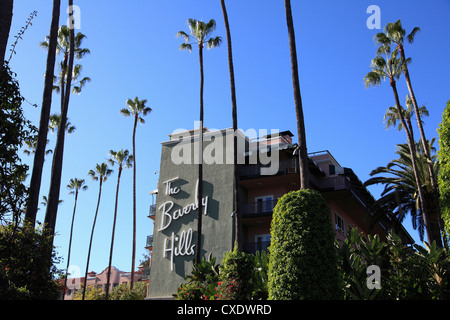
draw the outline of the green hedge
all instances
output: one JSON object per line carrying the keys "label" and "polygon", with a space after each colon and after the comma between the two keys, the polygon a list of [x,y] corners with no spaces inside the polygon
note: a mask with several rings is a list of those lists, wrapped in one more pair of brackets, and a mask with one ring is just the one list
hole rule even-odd
{"label": "green hedge", "polygon": [[334,245],[334,234],[329,210],[321,195],[317,191],[307,190],[300,190],[287,193],[280,199],[274,209],[271,230],[271,239],[269,269],[269,299],[284,300],[325,299],[336,299],[340,297],[340,292],[336,253]]}

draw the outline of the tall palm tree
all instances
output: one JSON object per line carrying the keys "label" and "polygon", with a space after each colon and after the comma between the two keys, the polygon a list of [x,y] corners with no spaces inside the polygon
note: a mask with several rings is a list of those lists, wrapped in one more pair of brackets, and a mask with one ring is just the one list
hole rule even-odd
{"label": "tall palm tree", "polygon": [[117,183],[116,191],[115,204],[114,216],[113,221],[113,226],[111,240],[110,252],[108,268],[107,279],[107,283],[105,296],[105,300],[108,300],[109,289],[110,283],[110,279],[112,260],[115,231],[117,213],[118,199],[120,180],[123,167],[124,168],[128,168],[132,166],[133,156],[129,155],[129,151],[121,149],[120,151],[116,151],[110,150],[110,157],[107,161],[112,165],[117,164],[119,167]]}
{"label": "tall palm tree", "polygon": [[146,106],[147,101],[146,99],[140,100],[136,96],[134,100],[128,99],[126,102],[127,107],[120,110],[121,114],[127,117],[131,115],[134,117],[134,121],[132,138],[133,158],[134,163],[133,170],[133,237],[132,256],[131,275],[130,290],[132,290],[134,286],[134,274],[135,264],[136,242],[136,151],[135,142],[137,123],[145,124],[145,120],[141,116],[141,115],[145,116],[153,110],[151,108]]}
{"label": "tall palm tree", "polygon": [[[389,45],[381,45],[377,51],[377,56],[372,60],[371,65],[372,71],[367,74],[364,78],[366,88],[374,85],[379,86],[382,80],[389,79],[394,95],[396,108],[402,125],[405,131],[407,137],[407,141],[412,159],[412,166],[415,178],[423,214],[424,224],[427,231],[427,236],[430,243],[434,240],[439,244],[439,239],[433,239],[432,231],[430,227],[429,219],[421,183],[417,168],[416,154],[416,150],[414,139],[405,120],[399,100],[396,84],[396,79],[400,78],[403,66],[402,62],[397,57],[397,51],[395,50],[391,53]],[[382,56],[385,55],[386,59]]]}
{"label": "tall palm tree", "polygon": [[39,126],[36,150],[34,158],[32,174],[30,183],[29,196],[29,200],[26,211],[25,220],[28,223],[33,227],[35,224],[42,176],[42,172],[45,156],[45,152],[47,141],[48,125],[52,99],[52,95],[54,72],[56,57],[57,38],[58,32],[58,26],[60,15],[60,8],[61,0],[53,0],[53,8],[48,50],[43,97]]}
{"label": "tall palm tree", "polygon": [[[58,39],[56,53],[58,55],[62,53],[63,59],[59,62],[60,72],[57,77],[54,77],[54,82],[58,82],[53,88],[57,93],[61,93],[61,110],[63,109],[66,96],[66,85],[68,78],[68,74],[69,72],[68,67],[70,52],[70,37],[71,29],[65,25],[62,25],[58,30]],[[86,48],[81,48],[82,43],[86,36],[79,31],[74,37],[74,52],[76,60],[81,60],[85,55],[90,53],[90,50]],[[72,80],[78,79],[82,66],[80,64],[76,64],[72,69]],[[40,47],[44,48],[48,48],[49,44],[49,37],[47,36],[44,41],[40,43]],[[81,86],[90,81],[90,77],[86,77],[79,81],[83,84]],[[72,88],[72,93],[79,93],[79,90]]]}
{"label": "tall palm tree", "polygon": [[[398,144],[396,153],[399,159],[392,160],[384,167],[378,167],[369,174],[375,176],[364,183],[365,186],[380,184],[386,185],[380,197],[376,202],[373,208],[374,214],[372,224],[386,217],[391,220],[402,222],[409,211],[411,216],[413,228],[419,230],[420,239],[423,240],[425,226],[423,213],[417,191],[417,185],[412,166],[412,159],[409,146],[406,144]],[[423,145],[419,141],[416,145],[417,168],[421,179],[426,201],[428,205],[430,220],[435,237],[440,236],[440,230],[438,216],[433,205],[433,189],[428,169],[428,161],[423,149]],[[432,157],[433,170],[437,173],[438,169],[438,163],[435,156]],[[434,138],[429,145],[433,151],[432,146],[435,140]],[[397,219],[391,219],[393,215]]]}
{"label": "tall palm tree", "polygon": [[198,222],[196,252],[195,262],[196,264],[200,262],[201,251],[202,217],[203,205],[202,207],[203,187],[203,172],[202,165],[203,159],[203,126],[204,118],[203,95],[204,80],[203,61],[203,50],[205,43],[208,50],[209,49],[219,46],[222,40],[220,36],[214,37],[210,37],[216,27],[216,23],[214,19],[212,19],[207,23],[190,18],[187,22],[190,31],[190,35],[183,31],[179,31],[176,35],[178,37],[182,37],[185,42],[180,45],[179,50],[185,50],[192,51],[192,44],[197,44],[199,51],[200,77],[200,98],[199,141],[198,188]]}
{"label": "tall palm tree", "polygon": [[423,122],[420,117],[419,108],[416,97],[413,90],[409,72],[408,65],[411,61],[411,58],[406,58],[404,47],[405,36],[409,43],[413,42],[416,34],[420,31],[420,27],[414,27],[410,34],[406,35],[406,31],[402,26],[400,19],[393,23],[387,23],[384,28],[384,33],[378,33],[375,37],[376,43],[387,44],[395,43],[397,51],[399,51],[401,60],[403,64],[403,71],[410,96],[416,114],[417,126],[419,130],[423,147],[425,151],[425,156],[430,160],[428,163],[428,169],[430,173],[432,185],[434,189],[435,204],[440,212],[439,191],[437,181],[437,177],[435,176],[431,162],[431,157],[428,144],[423,127]]}
{"label": "tall palm tree", "polygon": [[13,0],[0,0],[0,71],[2,70],[5,58],[6,49],[8,41],[9,35],[13,14]]}
{"label": "tall palm tree", "polygon": [[[71,248],[73,232],[74,221],[75,217],[76,209],[77,204],[78,194],[80,190],[85,190],[88,188],[85,184],[85,180],[84,179],[80,179],[74,178],[75,179],[70,179],[70,183],[66,186],[70,190],[69,194],[74,194],[75,196],[74,206],[71,224],[68,253],[66,272],[65,276],[64,285],[64,289],[67,288],[68,269],[69,269],[70,262]],[[65,296],[66,295],[63,295],[63,300]]]}
{"label": "tall palm tree", "polygon": [[[64,132],[67,124],[67,115],[74,71],[74,59],[80,60],[86,54],[90,52],[88,49],[84,49],[80,47],[85,36],[79,32],[75,37],[74,29],[66,26],[60,26],[58,33],[58,38],[57,53],[63,53],[64,58],[61,64],[61,72],[59,85],[61,97],[61,111],[60,120],[55,150],[53,154],[53,158],[49,196],[49,200],[45,220],[49,233],[53,235],[56,222],[57,210],[57,202],[59,198],[63,161],[64,146],[65,136]],[[44,41],[41,45],[48,48],[48,42]],[[73,1],[69,0],[69,6],[73,5]],[[68,19],[72,18],[73,12],[71,12]],[[76,77],[80,73],[77,70]]]}
{"label": "tall palm tree", "polygon": [[232,105],[232,118],[234,139],[233,140],[233,181],[234,204],[235,226],[235,236],[237,244],[239,249],[242,249],[241,232],[241,219],[239,207],[239,174],[237,160],[237,136],[236,134],[238,129],[237,120],[237,110],[236,93],[234,71],[232,51],[232,44],[230,28],[228,19],[228,15],[226,7],[224,0],[220,0],[224,21],[226,31],[227,43],[227,48],[228,60],[230,79],[231,99]]}
{"label": "tall palm tree", "polygon": [[102,187],[103,183],[107,180],[108,176],[112,174],[113,170],[109,169],[107,163],[102,163],[100,164],[96,164],[95,171],[91,169],[88,173],[94,181],[99,181],[99,192],[97,204],[93,222],[89,246],[86,266],[85,277],[85,284],[83,288],[82,300],[84,300],[86,291],[87,283],[87,275],[88,271],[91,252],[92,242],[96,223],[101,197]]}
{"label": "tall palm tree", "polygon": [[296,116],[297,121],[298,147],[299,163],[300,189],[309,189],[309,181],[308,158],[306,142],[306,136],[302,103],[299,80],[298,69],[297,55],[295,39],[295,35],[290,0],[285,0],[285,6],[287,26],[289,38],[289,44],[291,63],[291,67],[294,97]]}

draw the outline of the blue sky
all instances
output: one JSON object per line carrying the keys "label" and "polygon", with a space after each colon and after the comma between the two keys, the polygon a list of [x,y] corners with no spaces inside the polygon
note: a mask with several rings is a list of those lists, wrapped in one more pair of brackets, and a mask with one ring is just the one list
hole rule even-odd
{"label": "blue sky", "polygon": [[[89,239],[98,193],[98,184],[87,176],[88,171],[107,159],[109,150],[131,149],[132,120],[119,114],[128,98],[146,99],[153,111],[137,129],[137,148],[138,220],[136,265],[141,260],[147,235],[153,234],[153,223],[147,216],[152,199],[148,192],[156,188],[160,163],[161,142],[168,139],[167,135],[180,128],[191,129],[198,118],[199,86],[198,54],[178,51],[181,39],[174,36],[180,30],[188,31],[186,20],[192,18],[205,21],[215,19],[218,25],[214,34],[224,37],[222,46],[205,52],[205,126],[212,128],[232,127],[231,106],[225,30],[219,1],[203,0],[190,1],[176,0],[158,1],[74,0],[81,10],[81,32],[88,36],[83,45],[92,51],[82,61],[83,75],[92,78],[79,96],[71,95],[68,117],[78,130],[66,138],[61,194],[62,203],[59,208],[56,229],[58,234],[55,241],[59,255],[66,259],[74,198],[65,187],[71,178],[84,178],[90,188],[79,195],[71,261],[84,274]],[[435,137],[449,95],[450,53],[450,1],[328,1],[292,1],[299,65],[300,82],[304,111],[308,152],[328,149],[341,165],[352,168],[363,182],[369,178],[369,172],[395,158],[395,145],[406,141],[404,133],[395,129],[385,130],[382,119],[386,109],[394,104],[392,91],[387,81],[379,87],[366,89],[362,81],[377,50],[372,37],[381,30],[367,29],[366,22],[371,15],[365,12],[370,4],[379,6],[381,14],[381,27],[400,18],[407,32],[417,25],[421,28],[414,43],[406,46],[406,55],[412,58],[410,72],[418,103],[428,108],[431,117],[425,119],[425,131],[428,138]],[[275,129],[296,131],[288,42],[283,1],[227,0],[227,6],[232,36],[238,110],[238,126],[243,129]],[[10,44],[33,10],[37,10],[38,14],[18,45],[10,66],[17,74],[22,94],[32,103],[41,104],[47,51],[37,46],[49,32],[52,8],[51,1],[15,0]],[[122,175],[113,263],[120,270],[129,271],[131,266],[132,226],[132,170],[125,170]],[[104,185],[89,269],[100,273],[108,263],[117,172],[116,166],[115,171]],[[48,193],[51,159],[48,155],[44,170],[40,198]],[[41,109],[24,103],[26,116],[37,125]],[[407,93],[406,85],[402,77],[398,83],[399,95],[402,103]],[[66,4],[62,0],[61,24],[67,23]],[[59,110],[59,96],[54,95],[52,113]],[[417,232],[411,229],[409,218],[404,224],[418,242]],[[377,198],[383,187],[370,187],[372,194]],[[44,221],[45,208],[38,212],[38,220]],[[33,158],[24,155],[23,160],[31,166]],[[52,149],[57,137],[49,134]]]}

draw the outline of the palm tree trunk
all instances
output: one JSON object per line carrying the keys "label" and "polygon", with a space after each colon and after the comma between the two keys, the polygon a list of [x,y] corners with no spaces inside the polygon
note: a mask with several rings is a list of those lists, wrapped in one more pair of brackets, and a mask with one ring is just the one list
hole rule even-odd
{"label": "palm tree trunk", "polygon": [[[73,232],[74,221],[76,210],[77,201],[78,193],[78,188],[75,192],[75,200],[72,218],[71,225],[70,235],[69,240],[68,254],[66,271],[64,285],[64,290],[66,290],[67,286],[68,271],[70,263],[71,248]],[[65,292],[64,291],[63,299],[64,301],[65,296]]]}
{"label": "palm tree trunk", "polygon": [[118,178],[116,190],[115,207],[113,222],[112,236],[111,239],[110,253],[109,260],[107,278],[107,284],[105,296],[105,300],[108,300],[109,289],[110,283],[111,268],[112,264],[113,249],[114,243],[115,231],[117,212],[118,201],[119,187],[121,174],[122,170],[122,166],[120,164],[119,169]]}
{"label": "palm tree trunk", "polygon": [[286,17],[289,39],[289,45],[291,62],[291,66],[293,86],[294,98],[297,122],[297,130],[299,147],[300,189],[309,189],[309,180],[308,159],[306,143],[306,136],[302,104],[299,80],[297,56],[293,21],[290,0],[285,0],[285,5]]}
{"label": "palm tree trunk", "polygon": [[203,60],[203,44],[201,41],[199,44],[199,53],[200,75],[200,112],[199,137],[199,146],[198,183],[198,189],[197,200],[198,204],[197,239],[196,247],[197,246],[195,261],[196,264],[199,264],[201,260],[201,254],[202,222],[202,211],[203,179],[203,170],[202,166],[203,162],[203,123],[204,119],[203,108],[203,89],[204,83]]}
{"label": "palm tree trunk", "polygon": [[410,151],[413,170],[419,195],[420,203],[422,209],[422,213],[425,227],[427,232],[427,239],[430,244],[435,240],[437,245],[442,247],[441,243],[440,238],[434,238],[434,233],[431,227],[427,206],[422,187],[418,172],[416,158],[416,151],[414,139],[410,132],[409,132],[407,124],[401,111],[401,109],[395,80],[392,78],[390,78],[390,84],[393,90],[397,109],[401,122],[405,130]]}
{"label": "palm tree trunk", "polygon": [[234,140],[233,143],[233,181],[234,203],[235,225],[235,237],[238,247],[238,249],[242,250],[241,232],[241,219],[239,207],[239,169],[237,161],[237,135],[236,135],[238,127],[237,126],[237,108],[235,84],[234,69],[233,65],[232,48],[232,43],[230,30],[225,2],[224,0],[220,0],[222,10],[223,14],[225,27],[226,30],[227,42],[228,60],[230,79],[231,96],[232,106],[232,116]]}
{"label": "palm tree trunk", "polygon": [[36,219],[37,209],[38,205],[45,151],[47,141],[48,125],[52,99],[53,81],[56,56],[57,37],[60,12],[60,6],[61,0],[53,0],[53,10],[49,42],[45,80],[39,127],[37,144],[34,158],[32,175],[31,177],[29,195],[29,200],[26,211],[25,220],[27,222],[34,227]]}
{"label": "palm tree trunk", "polygon": [[133,168],[133,224],[132,257],[131,272],[130,291],[133,290],[134,284],[134,274],[135,264],[136,242],[136,163],[135,140],[136,130],[138,118],[139,117],[137,113],[136,113],[135,117],[135,121],[134,123],[132,139],[133,155],[133,159],[134,163]]}
{"label": "palm tree trunk", "polygon": [[6,49],[7,47],[10,29],[12,20],[13,12],[13,0],[0,0],[0,71],[2,70],[5,58]]}
{"label": "palm tree trunk", "polygon": [[[406,63],[406,59],[403,46],[401,43],[398,46],[401,57],[402,62],[404,66],[404,73],[409,93],[412,100],[414,109],[416,116],[417,124],[421,137],[423,147],[425,155],[428,161],[427,162],[431,183],[433,189],[434,203],[433,205],[436,209],[438,216],[439,224],[441,231],[444,231],[444,227],[442,222],[440,204],[439,200],[440,196],[436,176],[433,168],[433,164],[431,160],[431,156],[428,143],[424,131],[420,115],[418,105],[412,86],[408,68]],[[446,242],[445,236],[443,241]],[[445,247],[448,247],[447,243]]]}
{"label": "palm tree trunk", "polygon": [[[62,108],[60,125],[59,126],[57,139],[52,166],[51,181],[46,214],[45,218],[46,226],[50,235],[53,235],[55,229],[59,200],[63,161],[64,146],[67,117],[69,103],[74,61],[75,41],[74,28],[70,28],[70,45],[69,60],[67,72],[67,79]],[[69,0],[69,6],[73,6],[73,0]],[[72,19],[73,11],[68,18]]]}
{"label": "palm tree trunk", "polygon": [[100,203],[102,187],[103,177],[101,176],[98,178],[100,179],[99,188],[99,192],[96,210],[95,214],[91,233],[89,246],[87,260],[85,274],[84,278],[85,282],[83,287],[82,300],[84,300],[87,286],[87,277],[90,259],[92,244],[95,227]]}

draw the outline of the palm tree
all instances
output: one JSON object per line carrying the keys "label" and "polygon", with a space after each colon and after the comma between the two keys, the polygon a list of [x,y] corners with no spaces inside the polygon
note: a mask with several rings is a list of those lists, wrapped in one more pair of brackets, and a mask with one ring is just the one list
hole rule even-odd
{"label": "palm tree", "polygon": [[153,110],[151,108],[146,106],[147,101],[146,99],[140,100],[136,96],[134,100],[128,99],[126,102],[128,108],[121,109],[120,112],[123,115],[127,117],[131,115],[134,117],[134,121],[132,138],[133,156],[134,165],[133,168],[133,237],[132,256],[131,277],[130,290],[132,290],[134,285],[135,254],[136,250],[136,155],[135,140],[137,123],[145,124],[145,122],[141,115],[145,116]]}
{"label": "palm tree", "polygon": [[[390,106],[387,110],[383,120],[385,124],[386,129],[390,127],[397,127],[400,132],[402,129],[403,131],[403,126],[401,122],[397,125],[397,123],[400,119],[397,108],[394,106]],[[412,136],[413,136],[412,118],[415,113],[413,109],[411,99],[409,95],[406,95],[406,101],[407,109],[405,110],[402,106],[401,108],[404,118],[408,126],[408,130],[410,131]],[[429,115],[428,111],[424,105],[419,110],[419,116],[427,116]]]}
{"label": "palm tree", "polygon": [[86,291],[87,283],[87,276],[89,265],[91,250],[93,237],[99,208],[101,196],[102,186],[103,182],[107,181],[108,176],[112,174],[113,170],[109,169],[106,163],[102,163],[100,164],[96,164],[95,171],[91,169],[88,173],[94,181],[99,181],[99,192],[96,210],[95,213],[92,228],[88,252],[86,268],[85,275],[85,284],[83,288],[82,300],[84,300]]}
{"label": "palm tree", "polygon": [[178,37],[182,37],[185,42],[180,45],[179,50],[185,50],[192,51],[192,44],[197,44],[199,51],[200,77],[200,104],[199,145],[198,194],[198,225],[195,264],[200,263],[201,249],[202,218],[203,176],[203,171],[202,167],[203,157],[203,122],[204,118],[203,101],[204,71],[203,73],[203,48],[206,42],[207,49],[213,48],[219,46],[222,40],[221,37],[210,37],[216,27],[216,23],[214,19],[212,19],[207,23],[190,18],[187,22],[190,31],[190,35],[183,31],[179,31],[176,35]]}
{"label": "palm tree", "polygon": [[238,129],[237,120],[237,108],[236,95],[235,82],[233,61],[232,52],[232,45],[231,34],[228,20],[228,16],[226,6],[224,0],[220,0],[224,21],[226,31],[227,41],[227,46],[228,60],[230,79],[231,96],[232,108],[232,118],[234,139],[233,142],[233,172],[234,182],[233,186],[234,198],[235,231],[235,236],[237,244],[240,250],[242,245],[241,236],[241,219],[239,207],[239,174],[237,160],[237,136],[236,134]]}
{"label": "palm tree", "polygon": [[129,150],[123,150],[117,151],[110,150],[110,159],[108,161],[113,167],[115,163],[119,166],[118,178],[116,190],[115,207],[113,222],[113,225],[111,241],[109,261],[107,279],[107,283],[105,296],[105,300],[109,299],[108,298],[110,282],[110,277],[112,261],[113,250],[115,231],[117,212],[118,199],[119,189],[120,180],[122,171],[123,168],[127,168],[132,166],[133,156],[129,154]]}
{"label": "palm tree", "polygon": [[[372,71],[367,74],[364,78],[366,88],[373,85],[380,85],[382,80],[389,78],[391,86],[393,90],[397,112],[402,125],[406,133],[408,145],[410,149],[410,153],[412,160],[412,166],[415,178],[423,214],[424,224],[427,231],[427,235],[429,243],[436,240],[437,244],[440,245],[440,238],[434,240],[431,228],[427,208],[427,203],[424,196],[417,167],[416,152],[416,146],[411,132],[405,120],[404,113],[400,104],[396,85],[396,81],[400,76],[403,68],[403,64],[397,57],[397,51],[395,50],[391,53],[389,45],[381,45],[377,51],[377,56],[372,60],[371,67]],[[386,60],[382,55],[386,55]]]}
{"label": "palm tree", "polygon": [[[385,188],[381,195],[381,198],[376,201],[373,208],[374,214],[372,222],[373,223],[386,218],[392,221],[397,221],[402,222],[408,212],[411,214],[413,229],[418,229],[421,241],[423,239],[425,226],[424,221],[424,217],[417,191],[417,185],[412,166],[412,159],[409,146],[406,144],[398,144],[396,153],[399,159],[393,160],[384,167],[378,167],[369,174],[372,176],[383,174],[383,176],[377,176],[368,180],[363,184],[366,186],[377,184],[384,184]],[[433,189],[430,175],[428,169],[428,161],[423,149],[423,145],[420,142],[416,144],[417,155],[416,153],[418,171],[421,179],[425,197],[425,201],[427,201],[431,225],[434,233],[434,239],[440,234],[440,230],[437,212],[433,204]],[[433,170],[437,173],[438,169],[438,163],[435,156],[432,157]],[[430,144],[431,148],[435,140],[433,139]]]}
{"label": "palm tree", "polygon": [[[68,65],[70,53],[70,35],[71,29],[65,25],[61,25],[58,31],[58,41],[56,50],[56,54],[63,53],[63,60],[59,64],[61,70],[58,76],[53,78],[57,84],[53,88],[57,93],[61,93],[61,110],[63,109],[66,96],[66,85],[68,78]],[[75,35],[74,42],[74,51],[76,60],[81,60],[85,55],[90,53],[90,50],[86,48],[81,48],[81,45],[86,36],[80,32]],[[82,68],[81,64],[76,64],[72,69],[72,80],[75,81],[78,77]],[[91,80],[89,77],[85,77],[80,81],[80,85],[76,89],[72,87],[72,93],[78,93],[81,91],[81,87]],[[40,43],[40,46],[47,49],[49,45],[49,37],[47,36],[44,41]]]}
{"label": "palm tree", "polygon": [[53,0],[53,10],[50,31],[45,80],[42,105],[39,125],[37,145],[33,165],[33,169],[30,183],[29,196],[29,200],[26,211],[25,220],[28,223],[32,226],[35,225],[42,174],[42,172],[45,156],[45,152],[47,141],[48,125],[52,99],[52,95],[54,71],[56,56],[57,39],[58,31],[58,26],[60,15],[60,8],[61,0]]}
{"label": "palm tree", "polygon": [[[411,58],[406,59],[404,45],[406,31],[402,26],[400,19],[393,23],[387,23],[384,29],[384,33],[378,33],[375,37],[376,43],[387,44],[395,43],[397,51],[399,51],[401,60],[403,64],[403,71],[414,110],[417,115],[416,117],[417,123],[421,137],[422,144],[425,151],[425,156],[430,160],[428,163],[428,169],[430,173],[432,183],[434,190],[435,203],[434,205],[438,207],[440,212],[439,194],[439,190],[437,182],[437,178],[434,173],[431,161],[430,151],[423,127],[423,121],[421,121],[420,110],[412,86],[408,66],[411,61]],[[414,27],[410,34],[406,36],[409,43],[413,42],[416,34],[420,31],[420,27]]]}
{"label": "palm tree", "polygon": [[[85,190],[88,188],[85,184],[85,180],[84,179],[80,179],[74,178],[75,179],[70,179],[70,183],[66,187],[71,190],[68,194],[73,194],[75,195],[75,199],[73,212],[71,224],[71,228],[69,242],[68,254],[66,271],[64,285],[64,289],[67,288],[68,268],[69,270],[70,261],[71,249],[73,230],[75,216],[78,196],[79,191],[81,190]],[[66,295],[63,295],[63,300],[65,296]]]}
{"label": "palm tree", "polygon": [[8,41],[9,35],[13,14],[13,0],[0,0],[0,71],[2,70],[5,58],[6,49]]}
{"label": "palm tree", "polygon": [[[55,113],[49,117],[49,122],[48,129],[52,134],[53,132],[58,130],[61,117],[60,116],[60,115]],[[35,153],[37,144],[37,136],[34,136],[32,139],[24,141],[27,149],[23,150],[23,154],[30,155]],[[72,125],[69,121],[67,121],[66,130],[68,134],[69,134],[73,133],[76,129],[76,127]],[[50,149],[45,151],[45,155],[47,155],[54,152]],[[47,144],[49,143],[49,139],[47,139]]]}
{"label": "palm tree", "polygon": [[285,0],[285,6],[287,26],[289,38],[289,47],[290,51],[291,65],[293,88],[297,124],[298,144],[299,144],[298,149],[299,161],[300,189],[309,189],[309,180],[308,159],[306,141],[306,135],[304,121],[303,111],[300,88],[298,70],[297,54],[296,49],[295,37],[292,14],[290,0]]}
{"label": "palm tree", "polygon": [[[63,161],[64,146],[65,134],[64,134],[67,123],[67,117],[72,81],[74,73],[74,59],[80,60],[86,54],[90,52],[89,50],[80,48],[80,47],[85,36],[79,32],[75,37],[74,29],[66,26],[60,26],[58,33],[58,38],[57,53],[63,53],[64,57],[61,66],[62,71],[60,77],[59,89],[61,96],[61,112],[58,132],[55,150],[53,154],[53,158],[49,198],[45,220],[49,233],[53,235],[56,222],[57,210],[57,202],[59,198]],[[44,41],[41,45],[48,48],[48,42]],[[69,0],[69,6],[73,5],[73,1]],[[69,20],[72,18],[73,12],[70,12]],[[76,74],[78,77],[79,70]]]}

